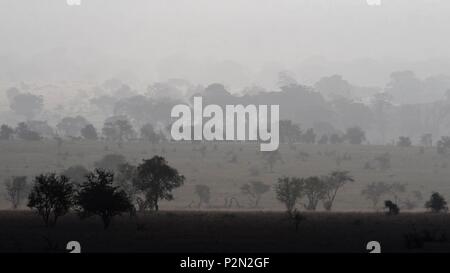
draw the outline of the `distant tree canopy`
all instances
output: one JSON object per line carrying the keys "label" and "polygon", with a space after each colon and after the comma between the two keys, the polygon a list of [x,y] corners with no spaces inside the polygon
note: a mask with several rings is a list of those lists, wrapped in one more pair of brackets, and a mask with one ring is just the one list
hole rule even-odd
{"label": "distant tree canopy", "polygon": [[163,135],[160,135],[162,134],[156,132],[152,124],[148,123],[142,127],[140,131],[141,135],[142,138],[147,140],[151,142],[153,144],[155,144],[163,140]]}
{"label": "distant tree canopy", "polygon": [[301,138],[304,143],[313,144],[316,142],[316,134],[314,133],[314,129],[310,128],[301,136]]}
{"label": "distant tree canopy", "polygon": [[412,146],[412,143],[409,137],[400,136],[397,142],[397,146],[402,147],[408,147]]}
{"label": "distant tree canopy", "polygon": [[118,170],[118,168],[122,165],[126,163],[126,160],[124,156],[120,154],[107,154],[100,160],[94,163],[95,167],[99,169],[109,170],[113,171]]}
{"label": "distant tree canopy", "polygon": [[280,120],[279,125],[280,142],[283,143],[292,143],[299,142],[301,138],[301,131],[299,125],[295,124],[293,124],[291,120]]}
{"label": "distant tree canopy", "polygon": [[87,125],[81,129],[81,133],[82,137],[88,140],[97,140],[98,138],[97,130],[96,129],[92,124],[89,124]]}
{"label": "distant tree canopy", "polygon": [[51,138],[56,136],[54,128],[53,128],[45,121],[29,120],[25,122],[29,130],[38,133],[41,137],[46,138]]}
{"label": "distant tree canopy", "polygon": [[0,128],[0,140],[11,140],[13,138],[14,134],[14,129],[10,127],[9,126],[4,124]]}
{"label": "distant tree canopy", "polygon": [[340,97],[349,98],[352,96],[353,87],[350,83],[343,79],[341,75],[331,75],[333,76],[325,77],[321,78],[314,86],[316,90],[325,96],[332,98]]}
{"label": "distant tree canopy", "polygon": [[344,138],[348,140],[350,144],[361,144],[366,140],[365,133],[360,127],[352,127],[347,129]]}
{"label": "distant tree canopy", "polygon": [[84,166],[80,165],[74,165],[76,166],[72,166],[63,171],[62,174],[70,179],[70,181],[76,184],[80,184],[85,181],[86,177],[86,174],[87,176],[89,172]]}
{"label": "distant tree canopy", "polygon": [[71,137],[78,137],[82,135],[81,130],[86,127],[89,123],[84,117],[80,116],[75,116],[77,117],[66,117],[61,120],[56,126],[60,133],[61,132],[63,136]]}
{"label": "distant tree canopy", "polygon": [[19,115],[24,116],[28,120],[32,119],[43,110],[44,100],[42,96],[39,96],[28,93],[19,93],[14,95],[10,98],[10,107],[12,111]]}
{"label": "distant tree canopy", "polygon": [[138,166],[137,173],[137,178],[135,181],[136,188],[144,193],[148,207],[151,209],[158,210],[159,208],[158,204],[159,200],[172,200],[173,198],[172,190],[181,186],[184,184],[185,177],[179,174],[177,170],[168,165],[167,161],[162,156],[155,156],[152,158],[144,161]]}
{"label": "distant tree canopy", "polygon": [[23,140],[32,141],[37,141],[41,139],[41,136],[36,132],[29,129],[27,124],[23,122],[22,122],[18,124],[15,130],[16,135],[21,139]]}
{"label": "distant tree canopy", "polygon": [[136,133],[133,128],[133,127],[127,118],[123,116],[116,116],[107,119],[104,124],[102,131],[103,135],[109,140],[120,142],[126,141],[132,139],[136,137]]}

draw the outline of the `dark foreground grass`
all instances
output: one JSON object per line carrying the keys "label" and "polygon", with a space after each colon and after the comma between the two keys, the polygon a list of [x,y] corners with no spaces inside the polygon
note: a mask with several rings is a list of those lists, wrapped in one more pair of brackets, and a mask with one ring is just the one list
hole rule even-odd
{"label": "dark foreground grass", "polygon": [[366,247],[367,241],[380,241],[383,252],[431,252],[450,251],[450,224],[450,215],[444,214],[414,213],[395,216],[373,213],[305,213],[305,219],[300,224],[298,230],[285,213],[269,212],[231,212],[181,211],[140,214],[136,217],[123,216],[115,218],[110,228],[104,231],[99,218],[92,218],[82,221],[74,214],[62,217],[54,228],[45,228],[42,221],[35,213],[28,211],[0,211],[0,252],[52,252],[65,251],[66,242],[75,240],[81,242],[82,252],[273,252],[367,252]]}

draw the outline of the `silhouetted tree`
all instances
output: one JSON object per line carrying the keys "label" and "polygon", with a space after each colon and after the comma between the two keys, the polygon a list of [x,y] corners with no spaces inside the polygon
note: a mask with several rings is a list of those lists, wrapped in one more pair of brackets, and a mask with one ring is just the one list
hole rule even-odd
{"label": "silhouetted tree", "polygon": [[364,141],[366,140],[364,131],[359,127],[351,127],[346,130],[346,133],[344,137],[348,140],[350,144],[355,144],[359,145],[360,144]]}
{"label": "silhouetted tree", "polygon": [[70,183],[69,179],[63,175],[59,176],[53,173],[45,174],[40,175],[35,178],[33,187],[28,198],[28,207],[37,209],[38,214],[43,218],[44,222],[47,227],[55,225],[58,218],[66,214],[73,205],[73,200],[74,188],[72,183]]}
{"label": "silhouetted tree", "polygon": [[323,178],[325,182],[326,186],[326,193],[324,199],[324,205],[325,209],[329,211],[331,210],[336,197],[337,193],[342,187],[349,182],[353,182],[354,180],[352,176],[350,175],[348,171],[332,171],[329,176]]}
{"label": "silhouetted tree", "polygon": [[286,177],[282,177],[284,178],[279,178],[277,184],[275,185],[275,189],[277,200],[281,202],[286,206],[287,212],[291,215],[293,210],[295,207],[297,202],[302,196],[303,180],[299,178],[294,177],[290,178]]}
{"label": "silhouetted tree", "polygon": [[108,228],[113,218],[114,217],[132,209],[132,204],[125,192],[117,187],[113,186],[114,174],[105,170],[97,169],[87,175],[87,181],[82,184],[76,198],[76,202],[79,211],[79,215],[83,218],[89,217],[95,215],[99,216],[102,220],[104,229]]}
{"label": "silhouetted tree", "polygon": [[149,160],[145,160],[138,166],[137,173],[137,178],[135,181],[135,187],[145,193],[146,201],[148,203],[148,207],[157,211],[159,208],[158,204],[159,200],[173,200],[172,190],[181,186],[184,184],[185,177],[179,174],[177,170],[168,165],[167,161],[162,156],[155,156]]}
{"label": "silhouetted tree", "polygon": [[91,124],[87,124],[86,126],[81,129],[81,133],[82,137],[88,140],[97,140],[98,138],[98,136],[96,128]]}
{"label": "silhouetted tree", "polygon": [[385,203],[385,208],[388,208],[388,215],[395,215],[399,214],[400,210],[397,204],[396,204],[389,200],[386,200]]}
{"label": "silhouetted tree", "polygon": [[25,176],[15,176],[5,181],[6,194],[6,198],[11,204],[13,209],[17,209],[26,197],[28,190],[27,177]]}
{"label": "silhouetted tree", "polygon": [[262,196],[270,190],[270,186],[260,181],[251,181],[251,182],[244,184],[241,188],[241,192],[249,198],[252,207],[258,207]]}
{"label": "silhouetted tree", "polygon": [[441,212],[445,212],[448,210],[447,203],[444,197],[438,193],[436,192],[431,195],[430,200],[428,200],[425,204],[425,208],[429,209],[433,212],[437,213]]}
{"label": "silhouetted tree", "polygon": [[13,137],[14,133],[14,129],[10,127],[9,126],[4,124],[4,125],[1,126],[0,131],[0,140],[11,140]]}

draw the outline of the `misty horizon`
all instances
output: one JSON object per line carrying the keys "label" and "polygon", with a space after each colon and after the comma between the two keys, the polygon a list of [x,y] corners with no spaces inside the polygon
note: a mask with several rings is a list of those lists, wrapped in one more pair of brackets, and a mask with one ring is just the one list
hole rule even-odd
{"label": "misty horizon", "polygon": [[0,47],[0,79],[7,82],[22,81],[55,81],[59,80],[80,81],[101,81],[114,77],[139,84],[178,78],[205,85],[215,82],[222,82],[233,92],[245,86],[258,85],[271,89],[276,83],[277,73],[284,70],[292,71],[301,84],[312,85],[322,77],[338,74],[356,85],[367,86],[383,86],[393,71],[412,70],[421,78],[444,74],[450,69],[449,38],[450,19],[445,15],[450,6],[446,1],[407,1],[403,0],[383,1],[381,6],[368,6],[365,0],[275,1],[203,1],[126,1],[83,0],[81,6],[68,6],[65,1],[17,1],[1,0],[0,5],[0,31],[3,37]]}

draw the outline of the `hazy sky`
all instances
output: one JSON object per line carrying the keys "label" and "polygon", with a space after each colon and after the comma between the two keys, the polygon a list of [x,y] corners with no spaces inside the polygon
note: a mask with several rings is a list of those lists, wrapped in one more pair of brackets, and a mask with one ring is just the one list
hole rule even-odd
{"label": "hazy sky", "polygon": [[[197,74],[216,74],[239,70],[234,77],[255,73],[266,66],[293,68],[301,63],[316,62],[318,57],[345,62],[353,60],[370,58],[379,61],[415,62],[430,59],[442,60],[450,57],[450,0],[383,0],[380,7],[367,6],[366,0],[82,0],[82,5],[78,7],[68,6],[65,0],[0,0],[0,57],[6,58],[6,62],[31,71],[41,64],[45,70],[55,70],[66,63],[71,63],[70,69],[89,72],[104,69],[106,73],[118,73],[122,70],[154,78],[192,76],[194,81]],[[219,62],[217,72],[207,70]]]}

